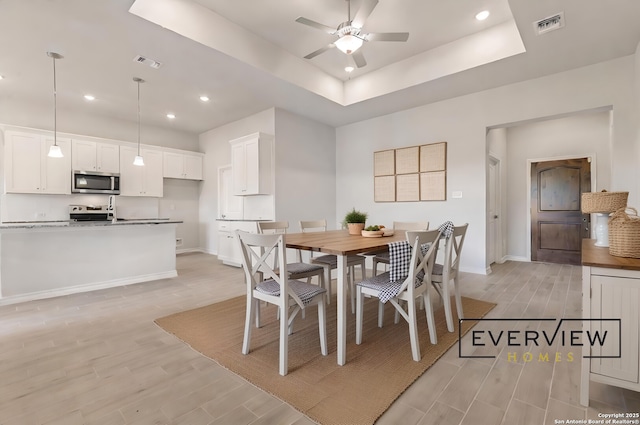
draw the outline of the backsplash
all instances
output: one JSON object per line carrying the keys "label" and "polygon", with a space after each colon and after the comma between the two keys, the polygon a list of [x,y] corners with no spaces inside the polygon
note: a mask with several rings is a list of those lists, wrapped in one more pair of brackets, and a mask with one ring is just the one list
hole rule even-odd
{"label": "backsplash", "polygon": [[[69,214],[68,209],[69,205],[106,205],[108,201],[108,195],[93,195],[89,194],[77,195],[54,195],[32,194],[5,194],[0,196],[0,217],[2,222],[25,221],[48,221],[69,220]],[[159,203],[158,198],[128,197],[116,196],[116,212],[118,217],[131,219],[136,218],[159,218]]]}

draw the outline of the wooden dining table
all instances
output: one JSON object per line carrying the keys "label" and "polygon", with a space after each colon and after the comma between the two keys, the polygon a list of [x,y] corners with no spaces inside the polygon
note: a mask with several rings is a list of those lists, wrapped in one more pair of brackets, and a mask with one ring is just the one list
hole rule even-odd
{"label": "wooden dining table", "polygon": [[285,240],[288,248],[332,254],[337,256],[337,365],[344,365],[346,361],[346,335],[347,313],[347,256],[368,252],[379,251],[387,248],[387,243],[405,240],[406,236],[405,231],[396,229],[393,235],[381,237],[365,237],[358,235],[350,235],[347,230],[339,230],[319,232],[287,233]]}

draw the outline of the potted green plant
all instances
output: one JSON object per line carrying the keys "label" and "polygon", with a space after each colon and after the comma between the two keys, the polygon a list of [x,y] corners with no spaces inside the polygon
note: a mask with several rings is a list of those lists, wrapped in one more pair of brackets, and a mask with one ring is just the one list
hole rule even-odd
{"label": "potted green plant", "polygon": [[349,234],[354,235],[360,235],[365,226],[365,224],[367,217],[367,213],[362,212],[358,211],[354,208],[346,214],[342,224],[349,229]]}

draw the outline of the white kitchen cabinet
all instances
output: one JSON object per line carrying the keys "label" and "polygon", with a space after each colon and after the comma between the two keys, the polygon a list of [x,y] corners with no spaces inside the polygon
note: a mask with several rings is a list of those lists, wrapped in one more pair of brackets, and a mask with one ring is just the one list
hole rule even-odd
{"label": "white kitchen cabinet", "polygon": [[132,147],[124,146],[120,146],[120,195],[125,196],[136,196],[159,197],[163,197],[163,159],[161,150],[147,149],[141,149],[140,153],[144,160],[144,166],[137,166],[132,164],[137,153],[137,149]]}
{"label": "white kitchen cabinet", "polygon": [[202,156],[198,155],[184,153],[168,152],[163,152],[163,174],[165,178],[171,178],[197,180],[202,180],[203,174],[203,161]]}
{"label": "white kitchen cabinet", "polygon": [[73,170],[88,171],[93,171],[109,173],[119,173],[119,145],[111,143],[105,143],[93,141],[77,139],[72,139],[72,164]]}
{"label": "white kitchen cabinet", "polygon": [[218,221],[218,231],[219,235],[218,240],[218,259],[222,261],[224,264],[237,267],[241,267],[242,263],[242,254],[239,243],[236,238],[235,233],[236,230],[240,230],[253,233],[257,233],[257,222],[253,221]]}
{"label": "white kitchen cabinet", "polygon": [[263,133],[255,133],[244,137],[230,141],[231,147],[232,164],[233,186],[233,193],[240,196],[251,195],[262,195],[271,194],[273,186],[273,136],[267,135]]}
{"label": "white kitchen cabinet", "polygon": [[589,403],[589,380],[640,392],[640,313],[638,309],[640,302],[640,259],[617,257],[609,255],[607,247],[594,247],[595,240],[585,239],[582,246],[583,280],[583,319],[621,319],[614,321],[608,320],[604,321],[588,320],[583,321],[583,331],[593,332],[598,331],[602,336],[606,331],[610,342],[601,347],[597,343],[592,346],[588,343],[583,346],[582,371],[580,402],[587,407]]}
{"label": "white kitchen cabinet", "polygon": [[63,153],[63,158],[52,158],[48,157],[49,148],[54,142],[53,134],[49,135],[44,135],[36,133],[6,131],[5,136],[5,193],[71,194],[71,141],[66,138],[57,137],[57,142]]}

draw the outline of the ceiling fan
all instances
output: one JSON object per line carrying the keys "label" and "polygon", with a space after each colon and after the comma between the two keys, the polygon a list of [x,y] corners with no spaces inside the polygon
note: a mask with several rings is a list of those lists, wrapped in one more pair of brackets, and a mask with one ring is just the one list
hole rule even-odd
{"label": "ceiling fan", "polygon": [[340,23],[336,29],[303,17],[298,17],[295,21],[326,32],[332,35],[338,36],[337,40],[305,56],[304,59],[311,59],[332,48],[336,47],[346,54],[352,56],[357,67],[360,68],[366,66],[366,61],[362,53],[359,49],[365,41],[383,41],[406,42],[409,36],[408,32],[396,33],[363,33],[362,29],[366,20],[378,4],[378,0],[363,0],[362,4],[352,21],[351,16],[350,0],[346,0],[348,7],[348,17],[347,21]]}

